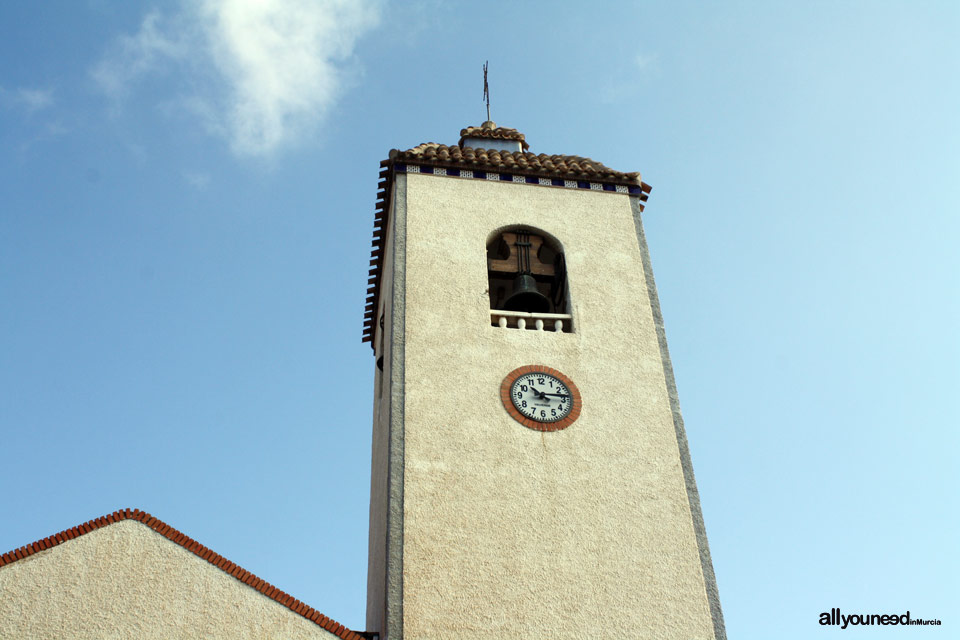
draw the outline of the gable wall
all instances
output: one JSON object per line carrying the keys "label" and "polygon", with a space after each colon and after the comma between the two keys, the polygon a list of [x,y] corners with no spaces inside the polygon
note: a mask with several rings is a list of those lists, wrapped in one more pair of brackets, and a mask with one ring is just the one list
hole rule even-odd
{"label": "gable wall", "polygon": [[332,639],[336,636],[238,580],[141,523],[129,519],[112,524],[0,568],[0,637],[39,639],[68,638],[239,638]]}

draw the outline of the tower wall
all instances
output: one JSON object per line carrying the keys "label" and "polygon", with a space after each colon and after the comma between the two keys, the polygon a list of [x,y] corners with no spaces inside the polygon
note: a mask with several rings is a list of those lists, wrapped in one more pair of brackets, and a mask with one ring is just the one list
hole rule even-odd
{"label": "tower wall", "polygon": [[366,614],[367,630],[380,632],[382,640],[388,637],[400,637],[402,632],[402,549],[403,519],[403,456],[404,354],[406,175],[397,175],[387,217],[391,224],[385,229],[385,244],[381,290],[374,341],[374,355],[382,364],[375,376],[372,446],[367,605]]}
{"label": "tower wall", "polygon": [[[377,546],[384,561],[382,625],[387,640],[436,638],[583,637],[584,633],[639,638],[714,638],[723,635],[717,606],[710,601],[715,589],[672,385],[636,203],[627,195],[411,173],[397,178],[394,196],[392,255],[388,255],[394,288],[380,299],[396,312],[386,323],[391,365],[383,370],[392,387],[376,413],[374,464],[386,472],[379,501],[387,519],[371,545],[372,568]],[[575,333],[528,331],[491,326],[485,252],[491,233],[514,224],[540,229],[560,241],[565,254]],[[501,404],[498,385],[511,370],[532,363],[558,368],[579,386],[583,413],[568,429],[547,433],[527,429],[512,419]]]}

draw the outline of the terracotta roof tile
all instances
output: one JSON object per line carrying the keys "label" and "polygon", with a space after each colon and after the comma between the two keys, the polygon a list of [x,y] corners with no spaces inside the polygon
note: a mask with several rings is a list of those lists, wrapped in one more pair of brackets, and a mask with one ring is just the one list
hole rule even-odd
{"label": "terracotta roof tile", "polygon": [[640,174],[619,172],[589,158],[570,155],[553,155],[468,148],[433,143],[425,143],[406,151],[390,152],[392,161],[467,169],[476,169],[509,172],[513,174],[579,180],[588,180],[641,185]]}
{"label": "terracotta roof tile", "polygon": [[201,558],[220,568],[235,578],[344,640],[362,640],[366,637],[345,627],[266,582],[161,521],[140,510],[127,508],[87,522],[4,554],[0,555],[0,568],[44,550],[108,525],[124,520],[135,520],[170,539]]}
{"label": "terracotta roof tile", "polygon": [[519,141],[524,151],[528,149],[529,145],[525,140],[525,136],[516,129],[501,127],[497,127],[492,121],[487,121],[478,127],[470,126],[465,128],[460,131],[460,137],[459,146],[463,147],[464,140],[467,138],[482,138]]}

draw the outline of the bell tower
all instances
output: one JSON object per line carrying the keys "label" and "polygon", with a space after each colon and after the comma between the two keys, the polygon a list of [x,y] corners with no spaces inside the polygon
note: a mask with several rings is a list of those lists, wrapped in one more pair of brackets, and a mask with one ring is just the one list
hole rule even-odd
{"label": "bell tower", "polygon": [[457,145],[426,143],[405,151],[392,150],[381,168],[363,339],[371,343],[376,361],[369,554],[367,628],[386,640],[616,637],[689,640],[726,639],[721,610],[641,219],[649,188],[636,173],[620,173],[585,157],[531,153],[522,133],[488,122],[462,130]]}

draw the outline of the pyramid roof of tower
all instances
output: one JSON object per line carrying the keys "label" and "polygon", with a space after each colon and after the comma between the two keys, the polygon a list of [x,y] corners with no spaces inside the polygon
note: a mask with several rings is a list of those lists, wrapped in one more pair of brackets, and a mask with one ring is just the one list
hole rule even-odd
{"label": "pyramid roof of tower", "polygon": [[151,515],[137,509],[124,509],[89,521],[0,555],[0,572],[5,567],[110,525],[127,520],[139,522],[239,581],[317,625],[341,640],[364,640],[365,636],[349,629],[272,585]]}
{"label": "pyramid roof of tower", "polygon": [[617,171],[589,158],[580,156],[536,154],[529,152],[517,152],[445,145],[431,142],[422,144],[406,151],[391,152],[391,159],[395,161],[463,169],[494,171],[505,171],[517,175],[574,180],[585,180],[627,184],[642,185],[639,173],[626,173]]}
{"label": "pyramid roof of tower", "polygon": [[[460,169],[508,172],[515,175],[572,180],[586,180],[647,187],[643,190],[647,192],[651,189],[641,181],[639,172],[623,172],[612,169],[599,162],[583,156],[556,154],[535,154],[528,151],[529,147],[524,134],[515,129],[497,126],[492,122],[488,121],[479,126],[470,126],[460,130],[460,139],[458,145],[447,145],[433,142],[423,143],[405,151],[395,150],[390,152],[390,161]],[[475,145],[479,139],[518,141],[524,151],[508,151],[466,146],[466,141],[471,140]]]}

